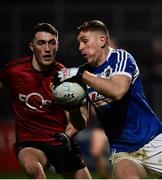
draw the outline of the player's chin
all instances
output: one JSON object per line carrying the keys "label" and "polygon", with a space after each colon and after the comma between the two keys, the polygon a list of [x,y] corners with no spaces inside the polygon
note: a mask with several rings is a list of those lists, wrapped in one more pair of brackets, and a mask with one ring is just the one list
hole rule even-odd
{"label": "player's chin", "polygon": [[84,59],[85,63],[89,63],[89,58],[87,57],[82,58]]}
{"label": "player's chin", "polygon": [[54,63],[54,60],[50,58],[45,58],[45,60],[44,58],[42,62],[44,66],[48,66]]}
{"label": "player's chin", "polygon": [[85,58],[85,63],[89,64],[93,64],[93,59],[91,58],[92,59],[88,58],[86,60]]}

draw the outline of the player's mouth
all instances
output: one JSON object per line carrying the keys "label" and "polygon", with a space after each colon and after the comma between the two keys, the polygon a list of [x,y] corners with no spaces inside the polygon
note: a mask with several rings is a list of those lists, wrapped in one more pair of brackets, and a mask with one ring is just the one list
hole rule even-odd
{"label": "player's mouth", "polygon": [[50,55],[45,55],[42,57],[46,60],[51,60],[52,56]]}
{"label": "player's mouth", "polygon": [[81,54],[84,59],[87,59],[88,58],[88,54],[84,53]]}

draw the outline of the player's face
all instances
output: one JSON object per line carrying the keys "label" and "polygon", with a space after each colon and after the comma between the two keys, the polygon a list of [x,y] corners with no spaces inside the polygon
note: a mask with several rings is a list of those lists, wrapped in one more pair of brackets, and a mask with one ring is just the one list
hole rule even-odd
{"label": "player's face", "polygon": [[103,49],[102,48],[104,44],[102,44],[106,41],[103,41],[103,35],[100,33],[96,31],[81,31],[78,36],[77,38],[79,43],[79,50],[81,54],[88,64],[91,64],[93,66],[97,66],[101,64],[102,52]]}
{"label": "player's face", "polygon": [[33,43],[30,44],[30,47],[33,53],[35,58],[33,59],[34,63],[33,63],[37,70],[38,69],[43,70],[43,69],[47,68],[53,64],[55,60],[56,53],[58,46],[58,41],[57,37],[47,32],[37,32],[35,35],[35,37]]}

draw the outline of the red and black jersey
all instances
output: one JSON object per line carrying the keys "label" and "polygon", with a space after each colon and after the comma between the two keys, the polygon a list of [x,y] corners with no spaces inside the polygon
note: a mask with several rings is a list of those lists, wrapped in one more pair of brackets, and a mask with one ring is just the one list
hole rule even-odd
{"label": "red and black jersey", "polygon": [[13,109],[16,125],[16,138],[17,142],[28,141],[44,141],[48,142],[55,143],[53,139],[50,135],[57,132],[64,132],[68,122],[65,115],[64,110],[56,105],[54,96],[52,94],[50,87],[51,80],[56,76],[57,71],[64,67],[61,63],[56,62],[51,70],[47,72],[42,73],[35,70],[32,66],[32,57],[26,57],[21,59],[15,60],[6,65],[4,69],[0,75],[0,80],[4,85],[9,87],[11,91],[13,100],[12,103]]}

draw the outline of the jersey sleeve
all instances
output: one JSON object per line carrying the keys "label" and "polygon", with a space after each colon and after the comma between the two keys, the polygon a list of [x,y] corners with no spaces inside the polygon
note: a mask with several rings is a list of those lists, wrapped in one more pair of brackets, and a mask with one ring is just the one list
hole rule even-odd
{"label": "jersey sleeve", "polygon": [[128,76],[132,79],[135,79],[139,73],[139,70],[134,58],[131,54],[126,51],[122,50],[120,50],[116,52],[115,64],[114,65],[114,70],[112,74],[112,76],[115,75],[124,75]]}

